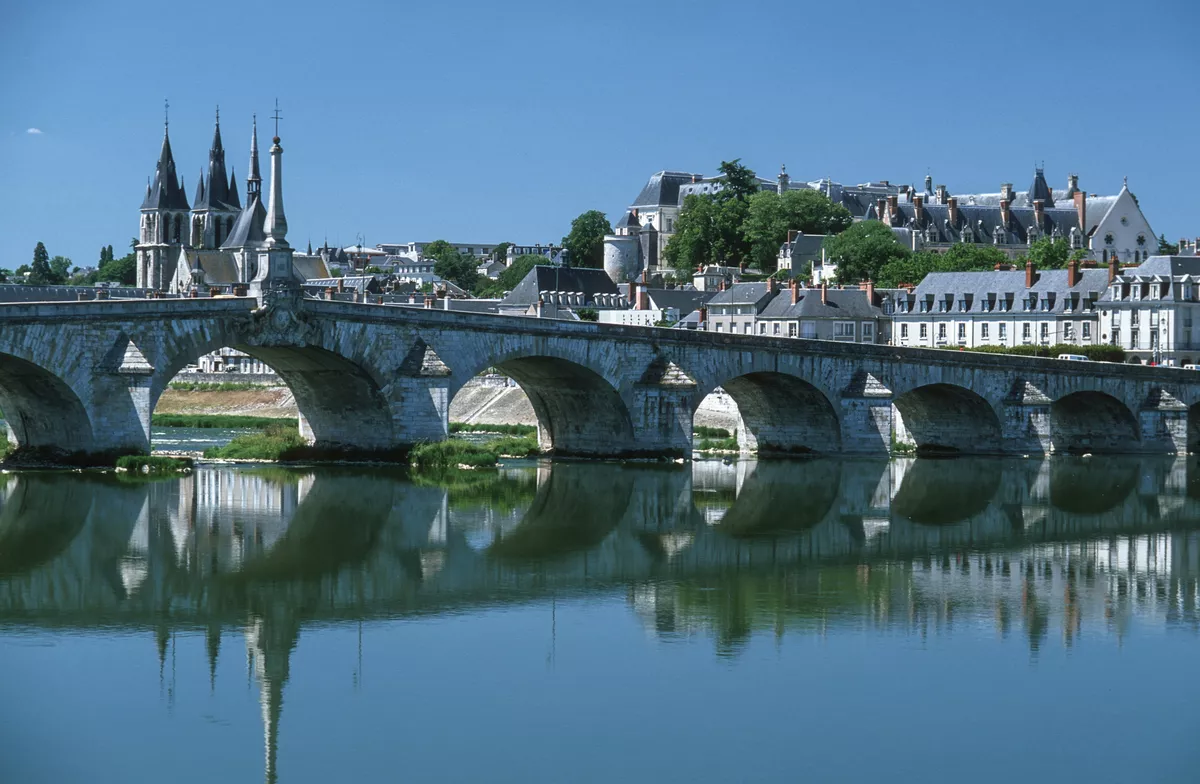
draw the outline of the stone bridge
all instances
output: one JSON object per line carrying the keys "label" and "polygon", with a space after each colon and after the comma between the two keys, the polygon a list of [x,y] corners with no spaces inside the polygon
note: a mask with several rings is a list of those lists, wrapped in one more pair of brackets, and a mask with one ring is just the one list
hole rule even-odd
{"label": "stone bridge", "polygon": [[705,395],[722,386],[737,403],[743,422],[738,434],[742,447],[761,453],[887,454],[899,446],[979,453],[1128,452],[1182,454],[1200,443],[1200,374],[1179,369],[1061,361],[1012,356],[594,324],[308,299],[290,293],[272,298],[232,297],[0,305],[0,400],[13,440],[22,446],[96,455],[148,450],[151,413],[166,386],[182,368],[213,349],[233,346],[271,365],[293,390],[305,435],[318,447],[365,453],[401,450],[416,442],[446,438],[449,401],[470,378],[495,367],[520,383],[538,416],[541,445],[559,455],[603,457],[690,455],[693,414]]}

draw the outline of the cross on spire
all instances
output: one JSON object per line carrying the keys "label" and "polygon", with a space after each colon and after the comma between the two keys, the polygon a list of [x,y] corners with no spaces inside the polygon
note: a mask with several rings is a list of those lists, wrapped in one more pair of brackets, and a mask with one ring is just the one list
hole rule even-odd
{"label": "cross on spire", "polygon": [[165,129],[169,128],[169,99],[164,99],[164,127]]}
{"label": "cross on spire", "polygon": [[279,120],[282,118],[279,107],[278,100],[276,97],[275,104],[275,108],[274,113],[272,116],[275,122],[275,129],[274,136],[278,137],[279,134],[278,127]]}

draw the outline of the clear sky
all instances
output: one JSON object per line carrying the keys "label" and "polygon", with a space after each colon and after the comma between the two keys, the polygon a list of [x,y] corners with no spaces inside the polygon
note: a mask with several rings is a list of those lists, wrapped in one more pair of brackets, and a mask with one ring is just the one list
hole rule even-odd
{"label": "clear sky", "polygon": [[1003,180],[1025,189],[1039,160],[1056,188],[1074,171],[1088,192],[1116,193],[1125,174],[1154,230],[1171,238],[1200,235],[1197,142],[1200,114],[1200,5],[1192,0],[976,3],[842,1],[578,3],[566,2],[245,2],[169,3],[7,0],[0,32],[0,268],[29,263],[36,242],[83,265],[96,263],[100,246],[126,247],[161,143],[164,98],[170,98],[171,142],[191,200],[211,140],[214,106],[220,103],[227,162],[244,182],[251,113],[265,121],[277,96],[282,109],[285,198],[292,243],[351,242],[361,233],[368,244],[421,240],[548,242],[561,239],[578,213],[594,207],[616,218],[652,172],[666,168],[711,173],[722,159],[736,158],[771,178],[785,162],[793,178],[921,183],[927,172],[954,192],[996,191]]}

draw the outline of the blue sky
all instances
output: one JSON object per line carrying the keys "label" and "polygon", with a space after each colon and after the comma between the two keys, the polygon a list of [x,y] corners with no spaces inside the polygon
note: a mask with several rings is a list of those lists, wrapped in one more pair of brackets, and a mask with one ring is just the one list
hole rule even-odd
{"label": "blue sky", "polygon": [[1025,189],[1039,160],[1056,188],[1074,171],[1088,192],[1116,193],[1125,174],[1153,228],[1169,238],[1200,235],[1196,133],[1200,116],[1200,54],[1193,42],[1200,6],[1188,0],[995,3],[821,2],[662,3],[472,2],[213,2],[196,4],[9,0],[0,38],[0,268],[27,263],[38,240],[79,264],[94,264],[101,245],[127,246],[161,142],[163,98],[171,99],[171,140],[190,200],[211,139],[214,105],[220,104],[227,159],[244,178],[251,114],[267,117],[277,96],[281,105],[289,240],[351,244],[361,232],[368,244],[441,238],[478,242],[557,242],[578,212],[597,207],[616,218],[652,172],[665,168],[711,173],[722,159],[737,158],[769,177],[785,162],[794,178],[921,183],[927,171],[953,192],[995,191],[1003,180]]}

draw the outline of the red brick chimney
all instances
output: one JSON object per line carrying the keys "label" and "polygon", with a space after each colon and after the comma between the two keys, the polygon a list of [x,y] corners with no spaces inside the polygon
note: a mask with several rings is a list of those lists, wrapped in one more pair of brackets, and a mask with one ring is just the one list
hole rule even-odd
{"label": "red brick chimney", "polygon": [[790,282],[791,305],[797,305],[799,298],[799,285],[797,280],[793,278]]}
{"label": "red brick chimney", "polygon": [[1036,283],[1038,276],[1033,262],[1031,259],[1026,262],[1026,275],[1025,288],[1031,288]]}
{"label": "red brick chimney", "polygon": [[706,305],[701,305],[699,309],[699,323],[704,324],[707,320],[707,309]]}
{"label": "red brick chimney", "polygon": [[872,279],[869,279],[860,286],[866,293],[868,304],[874,304],[875,285]]}
{"label": "red brick chimney", "polygon": [[1088,230],[1086,220],[1086,197],[1087,195],[1085,191],[1076,191],[1073,195],[1074,204],[1079,218],[1079,228],[1082,236],[1085,237]]}
{"label": "red brick chimney", "polygon": [[1010,220],[1011,216],[1010,207],[1010,201],[1006,199],[1002,199],[1000,202],[1002,225],[1006,230],[1010,228]]}
{"label": "red brick chimney", "polygon": [[877,219],[881,221],[885,221],[886,201],[884,198],[879,198],[876,205],[877,213]]}
{"label": "red brick chimney", "polygon": [[898,196],[893,194],[887,197],[887,201],[889,224],[895,224],[898,213]]}
{"label": "red brick chimney", "polygon": [[773,294],[777,293],[778,289],[777,280],[774,276],[770,276],[767,280],[767,289],[768,293]]}
{"label": "red brick chimney", "polygon": [[914,214],[917,225],[923,225],[924,213],[923,196],[919,194],[915,194],[912,201],[914,208]]}
{"label": "red brick chimney", "polygon": [[636,301],[636,285],[634,281],[631,280],[627,282],[627,298],[630,307],[633,307]]}
{"label": "red brick chimney", "polygon": [[1033,202],[1035,213],[1035,218],[1036,224],[1039,230],[1044,230],[1045,225],[1044,216],[1044,200],[1036,199]]}
{"label": "red brick chimney", "polygon": [[641,311],[650,310],[649,303],[648,293],[644,285],[639,284],[636,288],[636,302],[635,309]]}
{"label": "red brick chimney", "polygon": [[827,295],[828,285],[826,281],[822,279],[821,288],[821,300],[823,305],[826,305],[828,302]]}
{"label": "red brick chimney", "polygon": [[344,279],[339,278],[336,285],[336,289],[338,293],[342,293],[344,290]]}
{"label": "red brick chimney", "polygon": [[950,225],[954,228],[958,228],[958,219],[959,215],[958,208],[958,202],[957,197],[952,196],[947,199]]}
{"label": "red brick chimney", "polygon": [[1114,253],[1109,257],[1108,268],[1108,283],[1111,284],[1115,279],[1119,273],[1118,262],[1116,254]]}
{"label": "red brick chimney", "polygon": [[1081,275],[1078,260],[1073,259],[1068,262],[1067,273],[1068,271],[1068,287],[1074,287],[1081,281]]}

